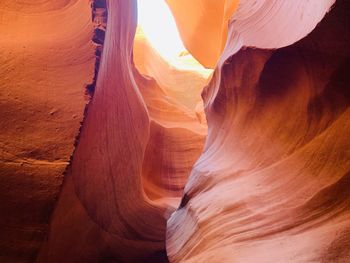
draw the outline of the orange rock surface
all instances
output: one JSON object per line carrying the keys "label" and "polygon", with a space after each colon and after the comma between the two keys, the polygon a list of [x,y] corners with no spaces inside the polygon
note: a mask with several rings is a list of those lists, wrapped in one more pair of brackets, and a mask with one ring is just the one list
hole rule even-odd
{"label": "orange rock surface", "polygon": [[[167,86],[160,87],[156,81],[147,76],[142,76],[135,68],[132,54],[136,29],[136,2],[108,1],[108,18],[106,35],[96,87],[93,98],[90,103],[61,195],[51,221],[50,234],[39,255],[37,262],[98,262],[111,259],[122,262],[166,262],[165,241],[166,220],[178,205],[190,170],[202,149],[207,129],[196,113],[195,103],[199,98],[198,90],[194,102],[190,103],[181,96],[169,97]],[[135,61],[142,64],[138,68],[146,68],[141,56],[135,52]],[[135,49],[145,46],[145,42],[135,43]],[[194,73],[184,77],[178,73],[180,79],[189,80]],[[81,254],[82,249],[89,253]],[[199,82],[205,81],[197,76]]]}
{"label": "orange rock surface", "polygon": [[194,0],[190,1],[182,0],[166,0],[174,15],[181,35],[184,43],[186,47],[192,55],[206,67],[210,68],[214,68],[225,46],[227,36],[228,22],[232,15],[236,10],[240,0]]}
{"label": "orange rock surface", "polygon": [[[270,40],[278,47],[293,44],[287,47],[275,50],[251,49],[237,49],[237,41],[244,46],[248,41],[256,47],[269,47],[268,38],[260,39],[248,31],[240,31],[240,21],[233,18],[230,25],[231,36],[210,84],[205,88],[203,95],[209,131],[204,151],[192,170],[180,207],[169,219],[167,227],[167,251],[170,262],[347,262],[350,257],[350,239],[348,231],[350,225],[349,196],[350,143],[349,138],[350,125],[349,66],[349,25],[348,20],[349,4],[338,0],[333,9],[321,22],[313,32],[295,44],[276,39],[275,28],[266,21],[258,28],[271,34]],[[317,25],[317,12],[315,9],[304,27],[308,31]],[[333,2],[322,1],[326,6],[313,2],[321,13],[326,11]],[[300,38],[300,28],[295,28],[296,32],[288,31],[289,36],[295,33],[296,41]],[[283,12],[285,2],[280,1],[279,11]],[[242,9],[238,9],[237,16],[241,18]],[[303,0],[306,10],[311,7]],[[280,23],[289,24],[281,18]]]}
{"label": "orange rock surface", "polygon": [[[350,103],[349,82],[350,4],[345,0],[303,0],[289,1],[271,0],[211,1],[207,0],[179,1],[167,0],[186,48],[204,67],[215,68],[212,76],[203,68],[192,70],[174,67],[155,50],[137,23],[137,0],[85,1],[81,0],[13,1],[5,0],[0,5],[1,114],[0,157],[0,262],[72,263],[119,262],[260,262],[347,262],[350,257],[350,200],[348,191],[350,186]],[[91,101],[85,93],[84,86],[91,93]]]}
{"label": "orange rock surface", "polygon": [[77,134],[86,101],[84,97],[84,86],[92,81],[94,64],[94,47],[91,41],[93,26],[91,19],[91,7],[84,1],[19,1],[5,0],[0,2],[0,129],[0,262],[29,262],[34,260],[48,229],[47,224],[63,180],[63,175],[74,147],[74,141]]}

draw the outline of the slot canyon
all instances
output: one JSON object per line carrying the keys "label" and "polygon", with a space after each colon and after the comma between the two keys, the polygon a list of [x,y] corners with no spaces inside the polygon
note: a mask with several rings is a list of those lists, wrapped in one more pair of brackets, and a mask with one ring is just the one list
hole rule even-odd
{"label": "slot canyon", "polygon": [[350,1],[346,0],[0,0],[0,263],[224,263],[350,263]]}

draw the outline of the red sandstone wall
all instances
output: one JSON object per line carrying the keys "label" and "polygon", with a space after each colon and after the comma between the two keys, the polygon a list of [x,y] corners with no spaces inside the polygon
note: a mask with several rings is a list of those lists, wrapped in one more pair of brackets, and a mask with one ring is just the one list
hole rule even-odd
{"label": "red sandstone wall", "polygon": [[74,141],[79,129],[84,107],[87,100],[84,95],[84,87],[93,80],[94,47],[91,41],[93,26],[91,19],[91,9],[88,2],[83,0],[61,1],[16,1],[4,0],[0,4],[0,135],[0,262],[26,262],[34,260],[48,229],[48,221],[62,184],[63,175],[74,147]]}
{"label": "red sandstone wall", "polygon": [[[198,112],[179,91],[171,98],[169,91],[156,80],[138,73],[148,62],[137,52],[133,53],[136,24],[136,1],[108,0],[108,21],[104,1],[95,1],[91,10],[89,1],[74,1],[6,2],[0,4],[0,47],[1,57],[0,124],[2,128],[0,156],[0,206],[1,212],[0,261],[7,262],[168,262],[289,262],[347,262],[349,256],[349,174],[350,168],[349,113],[349,79],[350,7],[346,0],[337,0],[332,10],[323,18],[334,1],[241,1],[236,14],[236,1],[218,2],[223,9],[218,13],[209,10],[210,1],[200,1],[203,8],[191,18],[191,27],[186,28],[186,1],[169,1],[187,48],[204,64],[215,67],[214,77],[202,92],[208,126],[208,135]],[[67,167],[87,99],[84,94],[86,84],[93,97],[88,107],[70,165]],[[200,31],[210,25],[214,27],[203,35],[212,41],[206,46],[197,38]],[[203,13],[213,18],[224,12],[226,18],[211,24],[204,18]],[[200,30],[194,30],[197,21],[202,21]],[[226,49],[221,52],[228,30]],[[59,198],[52,213],[52,208],[59,192]],[[230,17],[229,28],[224,27]],[[63,183],[63,172],[68,169]]]}

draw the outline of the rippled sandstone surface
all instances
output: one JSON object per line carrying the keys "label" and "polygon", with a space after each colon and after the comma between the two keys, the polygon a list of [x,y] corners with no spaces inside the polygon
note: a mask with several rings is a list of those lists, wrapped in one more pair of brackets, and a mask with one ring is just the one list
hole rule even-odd
{"label": "rippled sandstone surface", "polygon": [[167,1],[175,19],[186,48],[202,64],[215,70],[209,80],[198,73],[174,69],[154,51],[137,26],[137,5],[135,0],[85,1],[81,0],[37,1],[3,1],[0,5],[0,48],[1,56],[0,125],[2,130],[0,144],[0,262],[213,262],[347,262],[350,257],[350,199],[349,195],[350,183],[350,103],[349,80],[350,6],[347,0],[280,1],[276,0],[206,1]]}

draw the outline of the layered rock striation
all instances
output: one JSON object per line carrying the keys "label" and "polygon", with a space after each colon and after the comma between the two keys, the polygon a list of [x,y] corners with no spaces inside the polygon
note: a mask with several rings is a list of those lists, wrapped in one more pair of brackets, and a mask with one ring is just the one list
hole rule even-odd
{"label": "layered rock striation", "polygon": [[[244,1],[230,22],[229,38],[210,84],[202,91],[208,123],[208,135],[203,153],[195,164],[186,187],[181,205],[168,221],[167,234],[167,252],[171,262],[347,262],[349,257],[349,207],[350,201],[348,193],[350,160],[349,151],[349,74],[349,4],[345,1],[338,1],[313,32],[309,33],[335,1],[302,1],[298,4],[281,1],[260,1],[263,9],[252,11],[252,7],[245,8]],[[284,13],[285,8],[289,8],[289,13]],[[268,11],[263,8],[270,6]]]}
{"label": "layered rock striation", "polygon": [[[169,97],[169,89],[148,76],[141,75],[135,66],[133,58],[133,48],[148,43],[134,43],[137,19],[136,12],[136,1],[107,1],[108,18],[102,54],[96,83],[92,99],[88,107],[71,164],[68,169],[64,185],[50,224],[50,233],[39,255],[37,262],[166,262],[165,242],[166,220],[179,204],[190,169],[202,150],[206,133],[205,123],[198,116],[202,110],[196,112],[196,105],[199,101],[198,87],[192,103],[181,97]],[[135,53],[135,61],[139,63],[138,68],[146,70],[146,63]],[[193,73],[181,78],[189,80]],[[202,77],[198,81],[206,81]]]}
{"label": "layered rock striation", "polygon": [[349,213],[350,139],[349,47],[350,39],[349,2],[344,0],[281,1],[277,0],[205,1],[167,1],[187,50],[203,65],[214,70],[213,74],[203,68],[198,71],[175,68],[160,56],[137,25],[137,1],[112,0],[106,1],[6,1],[0,6],[1,54],[1,100],[0,200],[1,218],[0,261],[5,262],[75,263],[120,262],[347,262],[350,257]]}

